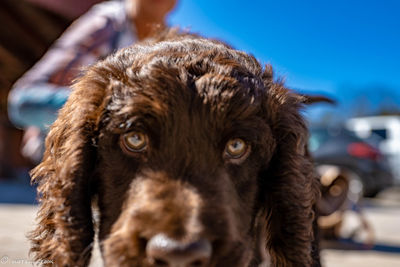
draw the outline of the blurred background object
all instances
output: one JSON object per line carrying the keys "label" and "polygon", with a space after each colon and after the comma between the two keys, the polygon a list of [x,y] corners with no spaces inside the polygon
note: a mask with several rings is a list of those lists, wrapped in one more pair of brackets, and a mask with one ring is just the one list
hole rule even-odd
{"label": "blurred background object", "polygon": [[341,169],[341,172],[346,172],[345,176],[349,178],[350,190],[353,194],[358,195],[357,200],[363,196],[372,197],[382,190],[387,188],[393,185],[393,176],[386,158],[379,149],[375,147],[371,144],[359,138],[345,128],[332,127],[312,127],[309,143],[309,147],[317,165],[331,165],[336,166]]}
{"label": "blurred background object", "polygon": [[[360,233],[366,234],[362,241],[367,246],[372,246],[374,242],[374,232],[364,215],[361,206],[362,190],[362,183],[357,176],[355,178],[353,173],[336,165],[317,165],[317,171],[320,175],[321,185],[321,198],[317,206],[319,216],[318,219],[318,225],[320,228],[320,236],[322,240],[321,244],[323,249],[325,244],[323,240],[336,241],[344,238],[353,239],[360,238]],[[358,217],[358,223],[350,228],[347,226],[343,227],[344,216],[353,211]]]}
{"label": "blurred background object", "polygon": [[39,7],[43,8],[50,11],[69,19],[74,19],[78,17],[88,10],[91,6],[97,3],[101,2],[101,0],[72,0],[64,1],[44,0],[26,0],[29,2],[34,4]]}
{"label": "blurred background object", "polygon": [[388,159],[390,163],[391,168],[396,179],[396,184],[400,184],[400,115],[397,116],[393,115],[389,115],[385,116],[358,117],[350,119],[346,122],[346,127],[353,132],[359,137],[369,142],[373,142]]}
{"label": "blurred background object", "polygon": [[[23,0],[19,1],[7,0],[0,1],[0,22],[2,26],[0,29],[0,73],[1,103],[2,113],[5,109],[7,91],[15,81],[19,77],[40,58],[47,49],[72,21],[75,18],[82,14],[95,2],[101,2],[98,0],[61,1],[43,0]],[[76,3],[73,5],[69,4],[72,2]]]}
{"label": "blurred background object", "polygon": [[[68,1],[35,0],[27,1],[1,0],[0,5],[0,45],[0,179],[6,179],[15,178],[23,172],[32,167],[33,163],[21,154],[22,131],[11,125],[8,119],[6,106],[8,93],[13,83],[41,57],[47,49],[72,21],[75,18],[83,13],[95,2],[101,2],[90,0]],[[74,5],[70,4],[74,1]]]}

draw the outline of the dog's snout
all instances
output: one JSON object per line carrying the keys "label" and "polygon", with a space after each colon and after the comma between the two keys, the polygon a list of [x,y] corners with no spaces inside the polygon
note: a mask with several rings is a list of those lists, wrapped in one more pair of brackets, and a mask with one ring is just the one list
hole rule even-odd
{"label": "dog's snout", "polygon": [[212,248],[210,242],[204,239],[187,242],[180,241],[170,238],[163,234],[158,234],[150,239],[146,247],[146,251],[147,257],[154,267],[202,267],[207,266],[211,256]]}

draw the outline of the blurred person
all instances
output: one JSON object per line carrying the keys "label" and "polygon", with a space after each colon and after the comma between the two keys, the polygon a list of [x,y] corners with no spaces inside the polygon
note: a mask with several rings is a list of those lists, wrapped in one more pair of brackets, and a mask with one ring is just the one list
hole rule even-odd
{"label": "blurred person", "polygon": [[103,2],[94,6],[72,24],[50,48],[42,58],[25,74],[17,81],[10,92],[8,99],[8,112],[10,120],[18,127],[27,130],[22,147],[22,153],[36,163],[40,161],[43,149],[43,140],[49,126],[55,121],[58,111],[66,101],[70,93],[70,86],[73,80],[78,77],[83,66],[91,64],[117,50],[149,37],[155,30],[166,27],[166,16],[175,7],[177,0],[116,0]]}

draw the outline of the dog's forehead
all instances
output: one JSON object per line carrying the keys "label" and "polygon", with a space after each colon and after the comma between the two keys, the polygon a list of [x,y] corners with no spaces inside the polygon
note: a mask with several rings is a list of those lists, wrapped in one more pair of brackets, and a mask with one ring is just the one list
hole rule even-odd
{"label": "dog's forehead", "polygon": [[117,55],[118,59],[124,63],[124,67],[117,79],[114,79],[111,85],[112,101],[110,102],[111,110],[115,110],[121,113],[143,113],[143,111],[161,112],[172,111],[180,107],[202,104],[203,108],[207,108],[215,112],[224,113],[228,112],[242,114],[255,108],[261,100],[264,86],[261,77],[262,69],[254,58],[242,52],[234,50],[224,45],[201,39],[200,40],[168,41],[152,46],[139,46],[124,50]]}

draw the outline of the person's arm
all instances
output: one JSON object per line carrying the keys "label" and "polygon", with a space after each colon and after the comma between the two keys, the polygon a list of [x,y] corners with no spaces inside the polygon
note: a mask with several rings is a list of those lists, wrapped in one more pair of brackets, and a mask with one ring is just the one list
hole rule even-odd
{"label": "person's arm", "polygon": [[94,8],[73,23],[52,46],[39,62],[31,69],[19,79],[13,87],[9,95],[8,111],[10,120],[17,126],[23,128],[30,126],[36,126],[43,130],[45,130],[53,123],[57,116],[57,112],[63,105],[69,96],[72,80],[78,76],[82,66],[93,63],[99,57],[111,51],[107,51],[107,43],[115,32],[113,28],[112,21]]}
{"label": "person's arm", "polygon": [[44,83],[36,83],[25,88],[23,87],[14,87],[9,96],[8,105],[8,115],[13,124],[21,128],[25,128],[29,126],[35,126],[43,130],[47,130],[50,125],[54,122],[57,116],[57,111],[61,108],[68,98],[70,91],[70,87],[59,87]]}

